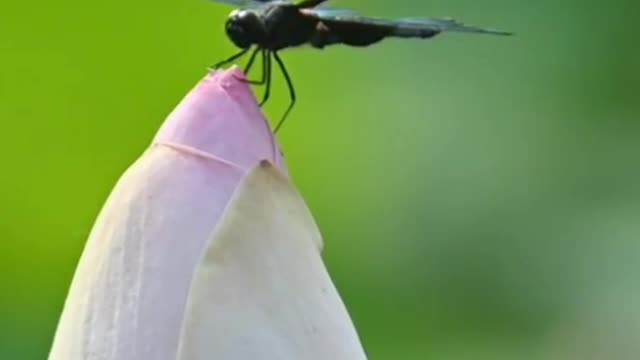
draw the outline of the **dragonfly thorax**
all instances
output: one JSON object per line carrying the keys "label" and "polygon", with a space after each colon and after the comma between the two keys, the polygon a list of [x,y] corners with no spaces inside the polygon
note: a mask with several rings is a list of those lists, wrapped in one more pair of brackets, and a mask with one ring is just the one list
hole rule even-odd
{"label": "dragonfly thorax", "polygon": [[266,30],[263,21],[255,12],[248,10],[234,10],[229,16],[226,23],[226,31],[227,35],[234,44],[240,48],[248,48],[252,45],[262,43],[266,38]]}

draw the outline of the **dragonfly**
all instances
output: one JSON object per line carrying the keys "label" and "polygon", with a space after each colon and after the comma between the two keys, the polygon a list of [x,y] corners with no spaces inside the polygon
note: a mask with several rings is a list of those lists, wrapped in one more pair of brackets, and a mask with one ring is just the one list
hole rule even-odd
{"label": "dragonfly", "polygon": [[211,67],[216,69],[232,63],[253,50],[243,72],[248,75],[258,55],[262,57],[262,75],[259,80],[244,80],[253,85],[264,85],[265,89],[260,106],[264,105],[270,97],[272,70],[272,59],[276,62],[287,84],[290,97],[290,103],[274,130],[277,134],[296,102],[296,93],[289,73],[279,54],[280,50],[306,45],[319,49],[338,44],[356,47],[365,47],[379,42],[387,38],[414,38],[429,39],[441,33],[450,32],[501,35],[512,35],[512,33],[466,25],[451,18],[435,19],[404,18],[398,19],[385,19],[360,15],[352,10],[325,6],[326,0],[303,0],[296,2],[289,0],[210,0],[215,2],[228,4],[237,7],[229,15],[225,24],[226,34],[231,41],[241,51]]}

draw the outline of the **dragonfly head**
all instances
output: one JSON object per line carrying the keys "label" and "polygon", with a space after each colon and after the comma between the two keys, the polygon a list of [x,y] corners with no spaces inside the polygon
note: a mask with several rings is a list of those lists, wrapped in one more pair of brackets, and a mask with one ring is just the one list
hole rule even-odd
{"label": "dragonfly head", "polygon": [[266,38],[266,31],[263,23],[259,16],[255,12],[248,10],[234,10],[229,16],[226,23],[226,32],[231,41],[240,48],[244,49],[248,48],[252,45],[260,43]]}

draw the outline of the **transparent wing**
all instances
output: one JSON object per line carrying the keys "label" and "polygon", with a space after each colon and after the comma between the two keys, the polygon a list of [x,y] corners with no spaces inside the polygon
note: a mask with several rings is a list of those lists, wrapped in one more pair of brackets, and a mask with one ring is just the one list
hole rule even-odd
{"label": "transparent wing", "polygon": [[449,18],[437,19],[426,19],[407,18],[401,19],[395,21],[398,25],[408,27],[425,27],[442,32],[479,33],[499,35],[512,35],[512,33],[493,29],[488,29],[464,24],[454,19]]}
{"label": "transparent wing", "polygon": [[419,36],[426,33],[456,32],[489,34],[500,35],[511,35],[511,33],[497,30],[483,28],[467,25],[453,19],[448,18],[438,19],[419,19],[415,18],[393,19],[385,19],[363,16],[352,10],[346,9],[340,9],[325,7],[306,9],[304,11],[328,22],[333,22],[355,24],[368,25],[393,29],[391,35],[407,37]]}
{"label": "transparent wing", "polygon": [[348,9],[334,8],[329,7],[320,5],[320,7],[309,9],[303,9],[302,11],[306,13],[312,14],[320,18],[336,19],[341,18],[355,17],[362,18],[356,11]]}
{"label": "transparent wing", "polygon": [[271,5],[281,3],[289,4],[293,2],[290,0],[209,0],[209,1],[226,4],[232,5],[236,7],[243,8],[258,8],[263,7],[267,5]]}

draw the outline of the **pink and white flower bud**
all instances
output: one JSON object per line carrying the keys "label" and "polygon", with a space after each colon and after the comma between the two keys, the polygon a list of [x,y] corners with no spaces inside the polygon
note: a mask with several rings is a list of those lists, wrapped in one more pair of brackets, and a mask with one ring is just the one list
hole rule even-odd
{"label": "pink and white flower bud", "polygon": [[303,201],[289,181],[279,147],[247,84],[239,80],[245,76],[236,69],[209,74],[179,105],[161,128],[152,145],[124,174],[112,192],[95,224],[77,269],[48,360],[179,360],[214,359],[232,360],[266,359],[365,359],[355,329],[320,259],[321,241],[316,227]]}

